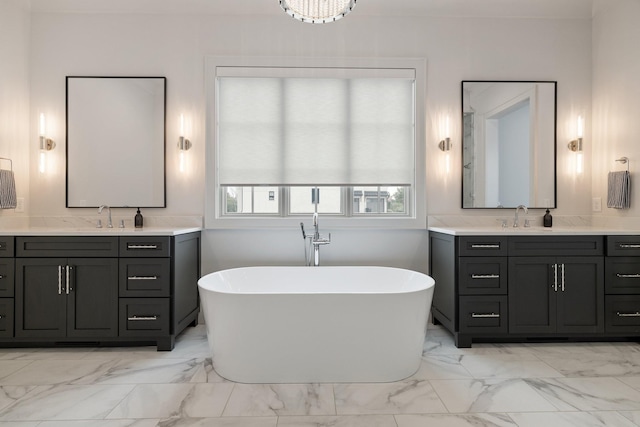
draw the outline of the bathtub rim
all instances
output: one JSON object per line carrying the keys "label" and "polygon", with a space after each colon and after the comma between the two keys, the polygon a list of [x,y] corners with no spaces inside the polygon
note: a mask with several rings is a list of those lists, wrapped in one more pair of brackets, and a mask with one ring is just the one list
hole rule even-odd
{"label": "bathtub rim", "polygon": [[[198,279],[198,288],[209,292],[233,295],[313,295],[317,294],[338,295],[375,295],[416,293],[431,288],[435,288],[435,280],[430,276],[424,273],[413,270],[396,267],[360,265],[328,266],[313,267],[305,266],[266,265],[264,266],[254,266],[236,267],[217,271],[205,274]],[[357,270],[381,270],[397,272],[424,280],[423,286],[413,286],[406,289],[396,288],[391,288],[383,290],[376,289],[374,290],[341,291],[329,290],[304,291],[304,289],[298,288],[293,291],[286,291],[275,289],[271,290],[267,289],[244,291],[239,290],[214,288],[214,284],[205,283],[209,280],[214,280],[213,277],[218,277],[227,274],[236,274],[242,270],[258,271],[259,269],[272,271],[279,269],[297,271],[301,271],[317,269],[326,270],[340,270],[344,269]]]}

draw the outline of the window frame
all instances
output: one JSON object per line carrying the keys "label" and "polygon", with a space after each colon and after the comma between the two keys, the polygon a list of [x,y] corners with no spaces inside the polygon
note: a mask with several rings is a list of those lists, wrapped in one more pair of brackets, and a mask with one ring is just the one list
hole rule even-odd
{"label": "window frame", "polygon": [[215,121],[216,115],[216,70],[220,67],[297,67],[324,68],[330,67],[349,68],[370,68],[379,69],[410,68],[415,69],[415,145],[414,158],[415,166],[413,185],[409,187],[410,196],[407,202],[408,214],[394,215],[352,214],[353,191],[348,189],[343,197],[343,214],[323,214],[323,226],[330,228],[383,228],[422,229],[426,228],[426,161],[425,157],[426,125],[426,60],[422,58],[303,58],[281,57],[229,57],[207,56],[205,60],[205,93],[206,97],[205,148],[205,211],[204,224],[206,229],[261,228],[278,228],[299,227],[300,219],[307,215],[289,214],[288,194],[280,194],[280,214],[254,214],[224,215],[221,210],[222,196],[217,180],[216,159],[217,130]]}

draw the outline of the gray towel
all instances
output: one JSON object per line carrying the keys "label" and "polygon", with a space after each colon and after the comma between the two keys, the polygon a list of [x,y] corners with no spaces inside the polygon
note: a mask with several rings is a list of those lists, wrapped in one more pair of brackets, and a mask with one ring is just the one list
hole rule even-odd
{"label": "gray towel", "polygon": [[0,169],[0,209],[15,209],[17,202],[15,182],[13,171],[9,170],[4,170]]}
{"label": "gray towel", "polygon": [[609,172],[608,177],[608,193],[607,208],[626,209],[630,208],[630,190],[631,184],[629,171],[620,171],[618,172]]}

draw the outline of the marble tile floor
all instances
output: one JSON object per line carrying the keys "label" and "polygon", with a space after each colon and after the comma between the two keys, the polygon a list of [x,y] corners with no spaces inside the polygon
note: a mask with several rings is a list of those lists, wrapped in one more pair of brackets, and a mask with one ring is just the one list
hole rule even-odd
{"label": "marble tile floor", "polygon": [[270,427],[499,427],[640,426],[640,343],[474,344],[472,349],[457,349],[448,331],[430,325],[420,369],[411,378],[391,383],[301,384],[240,384],[227,381],[217,375],[211,365],[204,327],[200,325],[181,334],[173,352],[156,352],[155,347],[47,349],[0,349],[0,427],[149,427],[153,426]]}

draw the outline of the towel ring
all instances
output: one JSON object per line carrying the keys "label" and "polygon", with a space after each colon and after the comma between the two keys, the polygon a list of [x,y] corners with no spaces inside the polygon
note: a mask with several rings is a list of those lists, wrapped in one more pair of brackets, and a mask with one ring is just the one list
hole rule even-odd
{"label": "towel ring", "polygon": [[627,171],[629,171],[630,163],[629,158],[625,156],[615,160],[616,162],[620,162],[623,164],[627,164]]}
{"label": "towel ring", "polygon": [[9,162],[10,164],[10,171],[14,171],[12,169],[12,160],[8,158],[0,157],[0,160],[5,160]]}

